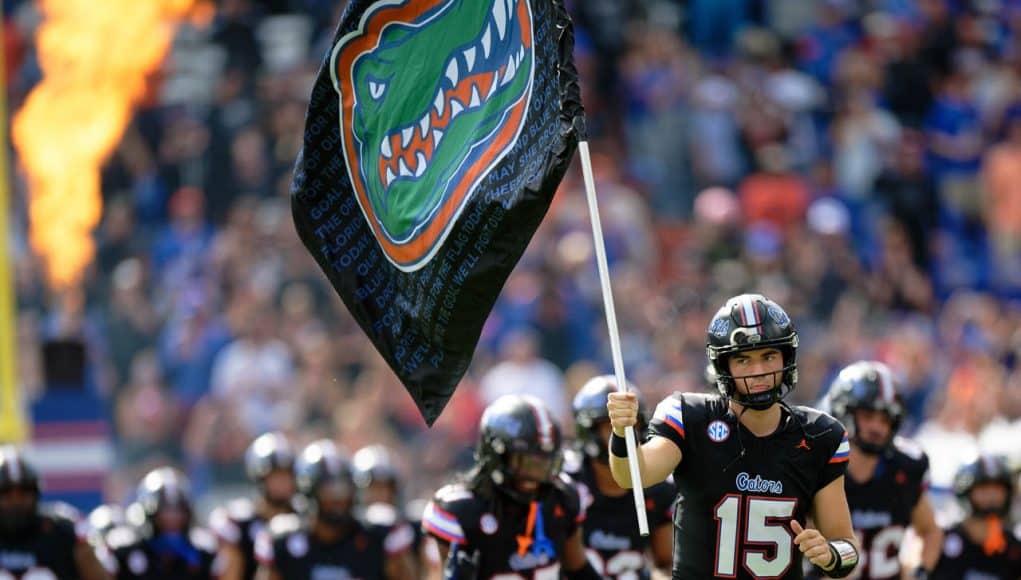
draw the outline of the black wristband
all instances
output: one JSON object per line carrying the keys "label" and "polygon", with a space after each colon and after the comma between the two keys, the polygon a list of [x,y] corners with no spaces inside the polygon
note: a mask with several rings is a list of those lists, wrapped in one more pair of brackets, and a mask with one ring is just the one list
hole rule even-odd
{"label": "black wristband", "polygon": [[609,445],[610,454],[617,457],[626,458],[628,455],[626,439],[617,435],[615,433],[611,433]]}
{"label": "black wristband", "polygon": [[922,566],[919,566],[914,569],[912,573],[911,578],[915,580],[928,580],[930,574],[928,570]]}
{"label": "black wristband", "polygon": [[834,559],[834,565],[832,569],[828,570],[819,569],[828,577],[833,578],[843,578],[849,575],[858,564],[859,558],[857,550],[852,542],[842,539],[836,539],[828,542],[831,553]]}

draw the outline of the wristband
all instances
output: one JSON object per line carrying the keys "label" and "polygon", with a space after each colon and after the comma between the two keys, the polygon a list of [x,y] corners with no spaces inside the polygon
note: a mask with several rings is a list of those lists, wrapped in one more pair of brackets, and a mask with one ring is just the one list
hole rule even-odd
{"label": "wristband", "polygon": [[912,573],[911,578],[915,580],[929,580],[929,571],[922,566],[919,566],[914,569]]}
{"label": "wristband", "polygon": [[614,456],[622,458],[626,458],[628,455],[626,439],[617,435],[615,433],[611,433],[609,445],[610,453]]}
{"label": "wristband", "polygon": [[827,577],[834,578],[842,578],[848,576],[858,564],[859,558],[857,550],[852,542],[842,539],[837,539],[828,542],[831,555],[833,556],[834,566],[829,570],[822,570]]}

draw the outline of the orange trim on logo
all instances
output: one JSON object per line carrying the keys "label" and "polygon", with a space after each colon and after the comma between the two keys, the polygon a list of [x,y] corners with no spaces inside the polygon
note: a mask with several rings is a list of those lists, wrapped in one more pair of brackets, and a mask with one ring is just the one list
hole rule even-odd
{"label": "orange trim on logo", "polygon": [[[455,213],[469,193],[469,188],[497,156],[515,138],[525,113],[525,108],[531,88],[511,107],[508,119],[484,154],[465,171],[461,180],[426,228],[407,243],[396,244],[387,239],[375,215],[359,171],[351,171],[352,183],[362,208],[370,215],[369,224],[385,253],[394,261],[402,265],[413,264],[424,257],[447,229]],[[340,85],[341,108],[348,111],[354,108],[355,92],[352,88],[351,75],[354,59],[375,47],[383,27],[393,22],[411,23],[415,18],[448,0],[418,0],[413,4],[383,8],[370,19],[361,35],[354,39],[338,53],[334,68],[334,72]],[[524,0],[517,0],[517,9],[525,48],[531,49],[531,27],[528,8]],[[355,143],[350,116],[341,113],[344,142],[350,146]]]}

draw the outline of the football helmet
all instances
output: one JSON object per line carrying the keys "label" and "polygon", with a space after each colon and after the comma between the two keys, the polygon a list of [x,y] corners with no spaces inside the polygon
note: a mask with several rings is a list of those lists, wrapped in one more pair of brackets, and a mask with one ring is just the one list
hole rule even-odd
{"label": "football helmet", "polygon": [[[858,361],[843,368],[832,384],[826,396],[824,405],[830,413],[844,425],[852,442],[863,452],[874,455],[882,452],[889,448],[904,418],[905,408],[894,374],[888,366],[879,361]],[[860,409],[878,411],[887,415],[891,422],[891,433],[887,440],[881,443],[863,441],[859,436],[854,412]]]}
{"label": "football helmet", "polygon": [[399,489],[399,473],[388,449],[381,444],[366,446],[358,450],[352,458],[353,474],[354,481],[360,492],[367,492],[373,485],[380,484],[389,486],[394,496],[394,501],[398,501]]}
{"label": "football helmet", "polygon": [[[1006,516],[1010,508],[1014,492],[1014,485],[1013,476],[1005,461],[1002,457],[990,455],[982,455],[975,460],[960,467],[955,476],[953,482],[954,491],[957,496],[969,510],[971,514],[977,516],[994,515]],[[976,506],[971,497],[971,492],[976,486],[987,483],[993,483],[1001,485],[1006,489],[1007,495],[1003,505],[998,507]]]}
{"label": "football helmet", "polygon": [[518,484],[523,481],[539,483],[539,489],[551,483],[559,472],[562,464],[562,437],[560,429],[551,412],[538,398],[525,395],[504,395],[488,406],[481,417],[479,441],[475,452],[476,466],[481,474],[490,478],[498,489],[514,500],[524,502],[531,501],[535,494],[521,491]]}
{"label": "football helmet", "polygon": [[[609,422],[609,414],[607,408],[608,394],[617,391],[615,375],[601,375],[593,378],[586,382],[576,394],[572,404],[575,427],[575,444],[585,457],[598,460],[605,463],[609,461],[608,441],[600,437],[598,426],[601,422]],[[628,390],[638,394],[638,424],[635,431],[640,442],[643,438],[647,420],[644,406],[640,392],[629,381]]]}
{"label": "football helmet", "polygon": [[183,530],[190,529],[193,513],[190,497],[190,483],[185,475],[177,470],[170,467],[159,467],[146,474],[138,485],[135,501],[133,505],[134,509],[141,511],[143,523],[150,528],[149,532],[156,533],[163,531],[158,529],[157,520],[158,513],[167,508],[178,508],[184,516]]}
{"label": "football helmet", "polygon": [[260,482],[272,471],[279,469],[293,472],[295,459],[293,447],[283,434],[277,432],[263,433],[251,443],[245,454],[245,462],[246,474],[252,482]]}
{"label": "football helmet", "polygon": [[[798,335],[788,315],[778,304],[759,294],[743,294],[729,299],[714,316],[707,329],[707,356],[715,376],[716,386],[721,395],[751,409],[763,410],[782,400],[795,388],[798,379],[797,362]],[[784,366],[780,372],[780,378],[775,387],[767,391],[751,394],[740,393],[728,365],[729,358],[739,352],[775,347],[781,352]]]}
{"label": "football helmet", "polygon": [[9,445],[0,447],[0,495],[16,490],[24,492],[19,499],[9,499],[0,510],[0,531],[9,535],[16,535],[35,526],[38,521],[38,502],[40,494],[39,475],[17,447]]}
{"label": "football helmet", "polygon": [[[313,514],[324,522],[339,526],[350,519],[355,490],[352,468],[349,459],[330,439],[320,439],[306,446],[296,460],[295,469],[299,491],[306,499]],[[331,507],[326,507],[327,499]]]}

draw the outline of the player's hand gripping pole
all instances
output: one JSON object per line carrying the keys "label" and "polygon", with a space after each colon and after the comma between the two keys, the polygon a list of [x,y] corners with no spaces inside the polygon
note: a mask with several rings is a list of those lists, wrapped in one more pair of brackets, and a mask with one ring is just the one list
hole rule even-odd
{"label": "player's hand gripping pole", "polygon": [[[611,348],[617,388],[621,391],[628,391],[627,382],[625,376],[620,342],[610,280],[608,264],[598,208],[590,154],[587,141],[581,140],[578,145],[578,149],[582,166],[586,193],[591,220],[598,267]],[[640,534],[646,537],[649,533],[643,487],[640,474],[634,426],[626,426],[625,435],[633,494],[639,525]]]}

